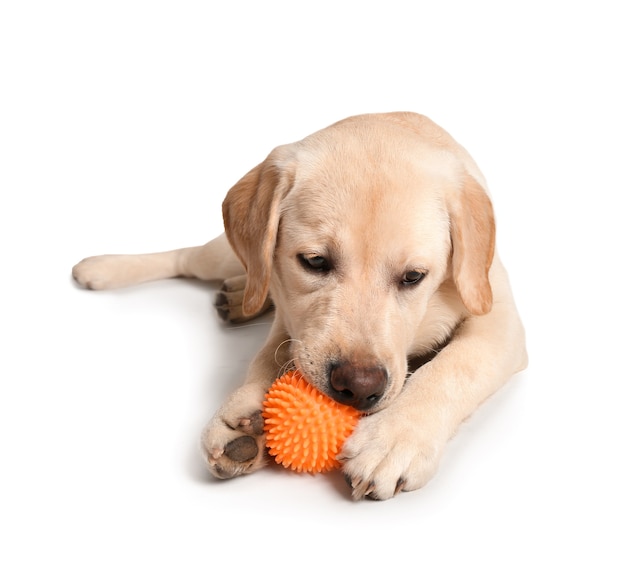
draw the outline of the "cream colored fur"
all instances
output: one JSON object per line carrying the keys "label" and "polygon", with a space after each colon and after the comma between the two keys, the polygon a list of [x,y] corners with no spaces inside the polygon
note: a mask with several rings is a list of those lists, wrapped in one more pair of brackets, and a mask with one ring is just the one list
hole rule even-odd
{"label": "cream colored fur", "polygon": [[[285,367],[296,366],[312,384],[325,393],[342,395],[331,375],[339,364],[349,384],[374,372],[384,390],[362,400],[361,409],[367,413],[341,452],[344,473],[356,498],[388,499],[400,491],[420,488],[433,476],[447,441],[465,418],[527,363],[524,334],[505,271],[495,250],[495,224],[484,178],[467,152],[431,120],[413,113],[369,114],[346,119],[297,142],[277,148],[229,191],[223,206],[226,234],[200,247],[147,255],[115,255],[87,258],[74,267],[73,275],[80,284],[91,289],[108,289],[166,277],[183,276],[226,281],[219,303],[225,317],[235,321],[252,317],[274,303],[275,317],[267,342],[252,362],[242,386],[226,400],[202,433],[202,449],[211,473],[225,479],[261,468],[266,456],[259,412],[265,391]],[[416,357],[428,360],[410,375],[407,361]],[[417,272],[425,275],[419,283],[407,284]]]}

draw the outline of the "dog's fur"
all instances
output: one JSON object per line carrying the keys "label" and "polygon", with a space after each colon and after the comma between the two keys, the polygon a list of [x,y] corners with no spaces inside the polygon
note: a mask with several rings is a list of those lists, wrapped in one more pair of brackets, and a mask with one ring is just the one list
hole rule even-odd
{"label": "dog's fur", "polygon": [[211,473],[226,479],[261,468],[266,457],[260,412],[265,392],[281,371],[293,365],[319,390],[366,413],[342,450],[343,471],[356,499],[366,496],[381,500],[423,486],[434,474],[446,443],[463,420],[527,362],[524,334],[504,269],[495,251],[494,217],[483,176],[467,152],[428,118],[407,112],[356,116],[339,122],[296,143],[278,147],[230,190],[223,204],[225,234],[203,246],[147,255],[107,255],[85,259],[73,268],[74,279],[89,289],[109,289],[161,278],[180,276],[226,280],[217,301],[223,317],[235,321],[249,319],[275,304],[274,321],[266,343],[251,364],[244,383],[224,403],[202,433],[202,449]]}

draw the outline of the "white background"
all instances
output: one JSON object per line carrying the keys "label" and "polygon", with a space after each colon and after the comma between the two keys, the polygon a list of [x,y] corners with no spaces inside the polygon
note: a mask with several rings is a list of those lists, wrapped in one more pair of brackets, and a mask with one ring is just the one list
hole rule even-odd
{"label": "white background", "polygon": [[[0,561],[5,562],[291,562],[324,558],[334,562],[625,562],[625,370],[622,361],[625,310],[623,289],[625,154],[624,20],[618,1],[436,2],[245,2],[79,1],[33,2],[21,0],[0,5],[0,235],[2,260],[0,386]],[[268,320],[237,329],[220,323],[212,308],[215,286],[177,279],[101,294],[79,290],[69,278],[72,265],[85,256],[99,253],[156,251],[202,243],[221,232],[220,203],[228,188],[278,144],[291,142],[352,113],[410,110],[426,114],[448,130],[473,154],[488,179],[497,211],[500,251],[508,267],[528,334],[531,363],[466,423],[452,441],[436,478],[423,489],[385,502],[352,502],[340,475],[302,476],[272,467],[252,476],[220,483],[207,476],[196,447],[199,431],[221,400],[241,380],[246,364],[264,338]]]}

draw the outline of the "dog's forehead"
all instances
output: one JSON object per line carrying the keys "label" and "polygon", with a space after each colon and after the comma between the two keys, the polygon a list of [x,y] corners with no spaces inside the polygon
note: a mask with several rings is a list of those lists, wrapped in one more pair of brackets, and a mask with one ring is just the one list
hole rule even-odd
{"label": "dog's forehead", "polygon": [[324,201],[335,200],[337,204],[344,204],[346,200],[356,204],[360,202],[367,206],[375,204],[388,205],[417,203],[441,197],[447,186],[452,183],[462,169],[452,154],[439,148],[433,147],[414,136],[385,134],[375,131],[366,131],[359,135],[335,135],[319,140],[315,137],[310,138],[295,151],[296,169],[293,188],[314,200],[320,198]]}
{"label": "dog's forehead", "polygon": [[293,187],[283,203],[283,229],[288,231],[288,239],[295,245],[305,245],[318,240],[321,244],[329,240],[340,242],[342,246],[352,244],[373,256],[388,252],[391,247],[401,254],[410,254],[415,246],[426,248],[436,254],[441,252],[449,240],[448,217],[445,202],[446,186],[452,182],[449,162],[425,148],[379,143],[340,143],[317,150],[301,150],[298,157]]}
{"label": "dog's forehead", "polygon": [[352,200],[366,198],[368,203],[374,203],[379,199],[390,204],[399,199],[404,203],[409,197],[406,191],[412,192],[410,200],[437,198],[444,192],[447,185],[453,184],[463,168],[457,157],[446,149],[403,129],[383,124],[365,122],[346,131],[336,126],[316,133],[298,143],[292,145],[291,157],[295,163],[294,187],[312,197],[319,196],[325,199],[337,199],[339,204],[343,204],[345,199]]}

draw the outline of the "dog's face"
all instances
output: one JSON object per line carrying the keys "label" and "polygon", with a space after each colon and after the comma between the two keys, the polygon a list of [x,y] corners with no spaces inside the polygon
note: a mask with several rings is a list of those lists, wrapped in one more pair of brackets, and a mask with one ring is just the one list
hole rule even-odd
{"label": "dog's face", "polygon": [[493,253],[493,222],[488,197],[447,146],[437,146],[397,123],[350,120],[336,125],[295,144],[279,148],[231,190],[224,206],[226,228],[232,245],[246,267],[249,281],[244,302],[250,312],[258,307],[270,289],[278,317],[288,333],[291,358],[298,369],[316,388],[337,400],[369,413],[385,408],[400,393],[407,374],[407,358],[424,353],[444,341],[465,313],[486,313],[492,304],[487,274]]}

